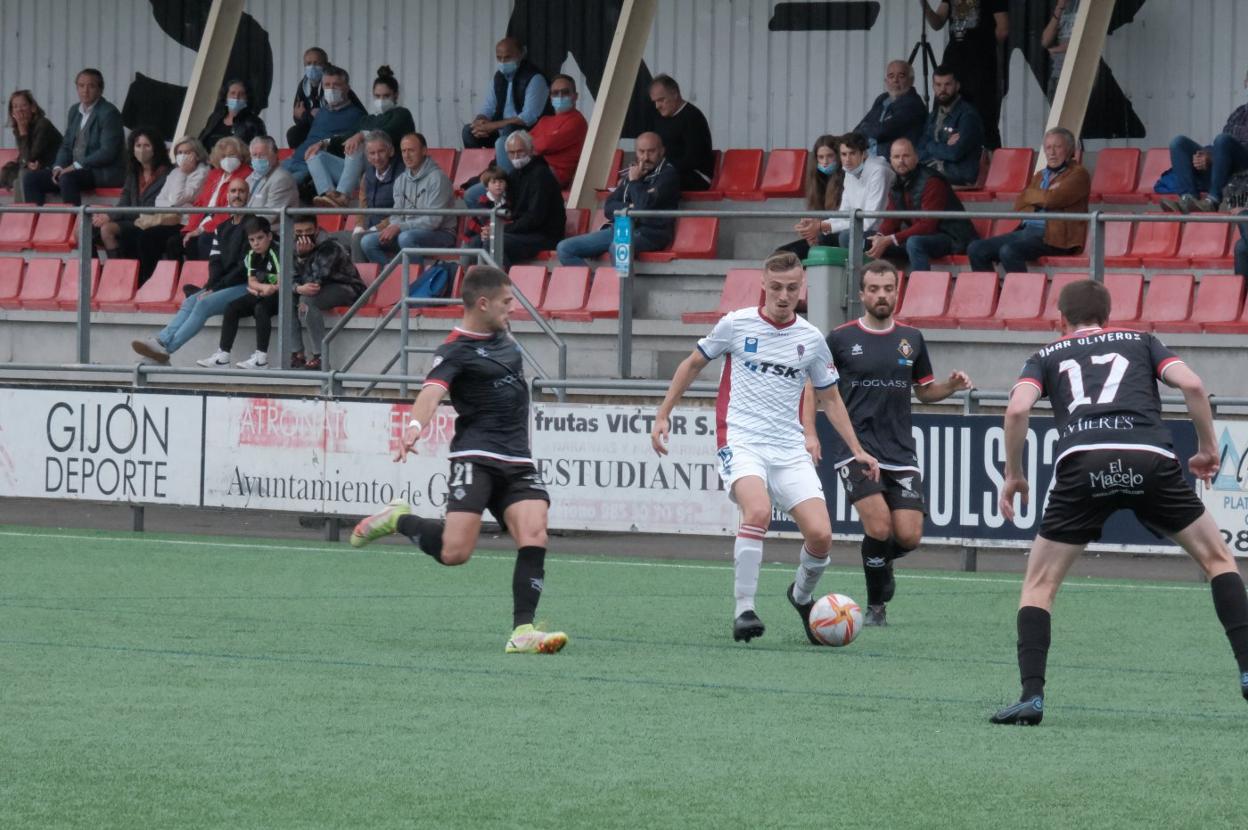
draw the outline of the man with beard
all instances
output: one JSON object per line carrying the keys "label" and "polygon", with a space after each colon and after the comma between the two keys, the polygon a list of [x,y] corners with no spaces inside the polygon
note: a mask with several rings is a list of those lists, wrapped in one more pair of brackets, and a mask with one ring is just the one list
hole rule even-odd
{"label": "man with beard", "polygon": [[[862,317],[832,330],[826,341],[840,373],[842,394],[854,428],[865,451],[879,460],[879,477],[874,479],[837,436],[829,449],[847,495],[862,520],[864,535],[861,551],[867,587],[866,625],[886,625],[885,605],[894,595],[893,561],[913,551],[921,542],[925,504],[922,479],[911,429],[911,388],[922,403],[934,403],[973,386],[967,373],[955,370],[945,381],[936,382],[921,331],[895,322],[892,316],[898,299],[898,273],[890,263],[876,260],[865,265],[860,280],[860,301],[865,311]],[[807,408],[807,417],[813,417],[813,409]]]}
{"label": "man with beard", "polygon": [[936,69],[933,78],[934,106],[926,121],[918,148],[921,163],[943,174],[951,185],[971,185],[977,181],[983,147],[983,124],[978,111],[960,94],[961,84],[952,69],[943,66]]}

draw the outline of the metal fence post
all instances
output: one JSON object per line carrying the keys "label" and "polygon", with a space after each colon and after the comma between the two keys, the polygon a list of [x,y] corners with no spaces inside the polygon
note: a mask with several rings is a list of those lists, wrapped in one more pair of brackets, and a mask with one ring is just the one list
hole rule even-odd
{"label": "metal fence post", "polygon": [[859,275],[864,264],[865,222],[860,209],[856,209],[852,212],[849,241],[848,266],[848,278],[844,282],[844,294],[841,305],[845,312],[847,321],[860,316],[860,310],[856,308],[856,299],[852,287],[857,281],[855,275]]}
{"label": "metal fence post", "polygon": [[[409,375],[409,355],[408,348],[410,329],[410,308],[407,303],[409,287],[407,282],[409,265],[410,261],[408,251],[405,249],[400,252],[401,262],[399,278],[404,287],[400,302],[401,319],[400,324],[400,339],[399,350],[401,375],[405,378]],[[406,398],[409,393],[409,385],[406,380],[400,382],[399,393],[401,397]]]}
{"label": "metal fence post", "polygon": [[282,206],[279,215],[279,281],[278,326],[276,342],[278,354],[276,364],[279,369],[290,369],[290,354],[298,348],[298,344],[288,343],[288,325],[295,319],[291,316],[296,313],[293,307],[293,282],[292,275],[294,247],[292,236],[292,226],[287,208]]}
{"label": "metal fence post", "polygon": [[77,361],[83,364],[90,363],[90,325],[92,244],[93,232],[86,206],[78,206],[78,236],[79,280],[78,303],[76,319],[77,329]]}
{"label": "metal fence post", "polygon": [[1091,278],[1098,282],[1104,282],[1105,260],[1105,226],[1101,211],[1093,212],[1090,231],[1091,235],[1091,249],[1090,255]]}
{"label": "metal fence post", "polygon": [[617,250],[620,243],[615,242],[618,231],[613,230],[612,257],[618,271],[625,262],[627,266],[619,276],[620,305],[619,314],[619,349],[618,362],[619,378],[624,379],[631,377],[632,338],[635,268],[633,263],[634,257],[633,239],[634,221],[625,208],[615,214],[614,221],[622,221],[627,224],[626,239],[626,252]]}
{"label": "metal fence post", "polygon": [[495,262],[499,264],[499,267],[503,267],[504,258],[503,227],[503,223],[499,221],[499,213],[497,207],[492,207],[490,215],[490,253]]}

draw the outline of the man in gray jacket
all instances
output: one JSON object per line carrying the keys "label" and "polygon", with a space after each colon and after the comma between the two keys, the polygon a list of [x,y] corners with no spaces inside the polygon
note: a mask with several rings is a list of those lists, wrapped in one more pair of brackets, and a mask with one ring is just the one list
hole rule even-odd
{"label": "man in gray jacket", "polygon": [[281,167],[278,159],[276,144],[273,138],[268,136],[257,136],[248,144],[253,173],[247,178],[251,189],[251,196],[247,206],[254,208],[270,208],[275,210],[284,207],[294,208],[299,205],[298,188],[291,174]]}
{"label": "man in gray jacket", "polygon": [[384,229],[365,233],[360,239],[360,247],[368,261],[383,266],[403,248],[416,247],[455,247],[456,216],[451,215],[405,215],[398,212],[407,209],[444,209],[453,207],[454,192],[450,179],[427,154],[427,142],[421,133],[409,133],[400,142],[400,153],[406,170],[396,178],[393,188],[393,203],[396,213]]}
{"label": "man in gray jacket", "polygon": [[102,74],[98,69],[85,68],[76,76],[76,88],[80,103],[69,111],[67,128],[53,167],[30,171],[24,173],[23,186],[26,198],[38,205],[43,205],[49,193],[59,193],[65,204],[80,205],[82,192],[104,187],[119,187],[124,181],[125,157],[124,133],[121,114],[115,106],[102,97],[104,82]]}

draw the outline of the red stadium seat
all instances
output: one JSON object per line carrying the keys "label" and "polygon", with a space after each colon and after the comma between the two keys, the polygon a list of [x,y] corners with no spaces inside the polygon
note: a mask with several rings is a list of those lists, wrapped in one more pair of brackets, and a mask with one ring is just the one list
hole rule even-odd
{"label": "red stadium seat", "polygon": [[[1223,305],[1230,311],[1230,319],[1211,319],[1207,321],[1201,321],[1205,333],[1218,334],[1243,334],[1248,333],[1248,299],[1243,300],[1236,317],[1236,304],[1231,304],[1229,296]],[[1222,280],[1241,276],[1239,275],[1224,275],[1217,277],[1204,276],[1201,281],[1202,286],[1205,280],[1214,279]],[[1198,304],[1202,309],[1193,311],[1192,320],[1196,321],[1198,313],[1204,315],[1203,306],[1198,295]],[[1219,318],[1223,312],[1223,306],[1217,305],[1217,301],[1211,301],[1218,311],[1210,313],[1211,318],[1215,313]],[[1237,293],[1243,298],[1244,289],[1241,283]]]}
{"label": "red stadium seat", "polygon": [[0,148],[0,167],[13,161],[17,160],[20,151],[16,148]]}
{"label": "red stadium seat", "polygon": [[67,252],[76,247],[75,231],[77,226],[77,215],[70,213],[41,213],[31,238],[31,247],[41,252]]}
{"label": "red stadium seat", "polygon": [[294,148],[280,148],[277,152],[279,163],[284,161],[292,156],[294,152]]}
{"label": "red stadium seat", "polygon": [[[463,304],[451,304],[426,307],[422,309],[423,316],[431,318],[452,319],[461,317],[463,313]],[[462,285],[466,269],[459,265],[456,271],[450,298],[462,298]]]}
{"label": "red stadium seat", "polygon": [[60,286],[63,263],[59,258],[39,258],[28,261],[21,288],[20,302],[21,308],[43,308],[56,309],[56,299]]}
{"label": "red stadium seat", "polygon": [[1106,148],[1098,154],[1091,180],[1090,193],[1090,200],[1094,202],[1108,201],[1117,202],[1119,196],[1130,196],[1135,190],[1138,182],[1137,173],[1140,157],[1139,148]]}
{"label": "red stadium seat", "polygon": [[[565,213],[565,225],[564,238],[581,235],[589,232],[590,210],[578,208],[566,208]],[[534,258],[540,260],[547,260],[554,259],[557,254],[554,250],[540,251]]]}
{"label": "red stadium seat", "polygon": [[637,254],[637,259],[642,262],[670,262],[676,259],[714,259],[717,253],[719,229],[719,219],[715,217],[677,217],[672,245],[663,251]]}
{"label": "red stadium seat", "polygon": [[1196,294],[1190,316],[1185,320],[1156,321],[1153,329],[1160,332],[1194,332],[1208,331],[1210,325],[1234,324],[1235,318],[1244,301],[1245,293],[1245,277],[1237,274],[1223,274],[1202,276],[1196,287]]}
{"label": "red stadium seat", "polygon": [[1155,267],[1229,268],[1233,262],[1233,257],[1228,251],[1228,244],[1231,237],[1231,225],[1223,222],[1183,222],[1176,254],[1172,256],[1149,258],[1148,265]]}
{"label": "red stadium seat", "polygon": [[[1105,238],[1104,253],[1107,261],[1112,258],[1117,259],[1126,257],[1129,251],[1132,239],[1133,222],[1105,222],[1104,227]],[[1085,239],[1083,250],[1077,254],[1049,256],[1041,257],[1038,261],[1040,265],[1062,267],[1088,267],[1090,263],[1090,240],[1091,228],[1088,229],[1089,237]]]}
{"label": "red stadium seat", "polygon": [[701,201],[718,200],[723,198],[723,192],[716,189],[716,183],[719,179],[723,153],[719,150],[713,150],[713,168],[710,188],[705,191],[681,191],[681,200],[688,201]]}
{"label": "red stadium seat", "polygon": [[1150,279],[1139,317],[1140,327],[1151,327],[1158,323],[1186,321],[1190,318],[1195,280],[1191,274],[1165,274],[1154,276]]}
{"label": "red stadium seat", "polygon": [[343,230],[346,220],[346,216],[342,214],[317,214],[317,220],[318,226],[327,233],[336,233]]}
{"label": "red stadium seat", "polygon": [[428,148],[427,154],[449,178],[454,171],[457,152],[456,148]]}
{"label": "red stadium seat", "polygon": [[557,312],[581,311],[585,307],[589,290],[589,266],[559,266],[552,270],[546,290],[545,296],[539,309],[543,316],[552,317]]}
{"label": "red stadium seat", "polygon": [[1171,165],[1169,149],[1165,147],[1148,149],[1145,153],[1143,165],[1134,190],[1131,194],[1118,194],[1113,201],[1120,203],[1137,204],[1146,204],[1165,197],[1154,192],[1153,188],[1159,178]]}
{"label": "red stadium seat", "polygon": [[[78,309],[79,291],[79,261],[72,259],[67,261],[62,273],[61,285],[56,298],[56,307],[62,310],[74,310]],[[94,299],[98,291],[101,267],[99,260],[92,258],[90,268],[90,278],[89,299]],[[48,308],[42,304],[41,308]]]}
{"label": "red stadium seat", "polygon": [[614,319],[619,317],[619,273],[612,267],[604,266],[596,269],[586,302],[582,310],[552,311],[550,315],[556,319],[574,322],[590,322],[595,319]]}
{"label": "red stadium seat", "polygon": [[124,188],[118,187],[100,187],[93,190],[93,195],[105,199],[119,199]]}
{"label": "red stadium seat", "polygon": [[209,276],[208,262],[204,260],[187,260],[182,265],[178,287],[175,293],[174,300],[175,305],[180,307],[185,296],[183,289],[190,285],[201,290],[207,283]]}
{"label": "red stadium seat", "polygon": [[[517,265],[511,267],[508,275],[516,292],[522,294],[534,307],[539,309],[544,299],[548,274],[544,265]],[[510,318],[515,322],[533,319],[517,299],[514,303]]]}
{"label": "red stadium seat", "polygon": [[[407,288],[401,275],[401,265],[396,268],[371,298],[368,304],[360,310],[360,315],[372,317],[383,315],[403,297]],[[366,285],[370,285],[379,277],[380,266],[369,262],[368,277],[363,265],[356,265]],[[413,264],[408,266],[408,283],[415,282],[420,276],[422,269],[420,265]],[[429,308],[411,309],[411,311],[424,314]]]}
{"label": "red stadium seat", "polygon": [[1007,330],[1039,331],[1057,329],[1060,324],[1060,316],[1057,305],[1061,290],[1068,284],[1088,278],[1086,273],[1059,273],[1054,275],[1046,296],[1043,310],[1038,318],[1004,318]]}
{"label": "red stadium seat", "polygon": [[762,198],[790,198],[803,197],[805,190],[805,179],[808,149],[773,149],[768,156],[759,191]]}
{"label": "red stadium seat", "polygon": [[764,153],[762,149],[732,149],[725,152],[717,180],[712,189],[719,191],[727,198],[751,200],[761,198],[759,183],[762,174]]}
{"label": "red stadium seat", "polygon": [[496,151],[492,148],[473,148],[461,150],[452,181],[458,192],[463,192],[459,187],[470,179],[476,180],[496,159]]}
{"label": "red stadium seat", "polygon": [[0,308],[20,308],[20,298],[22,279],[25,266],[25,261],[23,257],[0,257]]}
{"label": "red stadium seat", "polygon": [[1034,150],[1030,148],[1001,148],[993,152],[988,172],[982,191],[958,192],[958,198],[963,201],[990,201],[996,199],[1012,199],[1026,187],[1033,173],[1034,159]]}
{"label": "red stadium seat", "polygon": [[682,322],[693,324],[712,324],[718,321],[724,314],[741,308],[754,307],[760,305],[762,293],[762,273],[760,269],[749,269],[735,268],[727,272],[717,308],[713,311],[693,312],[686,312],[681,315]]}
{"label": "red stadium seat", "polygon": [[110,258],[105,264],[101,273],[98,291],[95,294],[92,307],[104,311],[126,312],[135,310],[135,296],[138,280],[139,264],[137,260],[114,259]]}
{"label": "red stadium seat", "polygon": [[1109,323],[1121,325],[1132,325],[1138,320],[1142,302],[1144,282],[1142,274],[1106,274],[1105,285],[1110,295],[1111,307]]}
{"label": "red stadium seat", "polygon": [[32,237],[38,215],[34,213],[2,213],[0,217],[0,251],[21,251],[30,247]]}
{"label": "red stadium seat", "polygon": [[[977,323],[991,319],[997,300],[999,280],[997,272],[979,272],[963,271],[955,277],[947,311],[939,316],[924,316],[911,313],[907,320],[912,325],[931,328],[951,328],[976,327]],[[915,283],[912,276],[912,290]]]}
{"label": "red stadium seat", "polygon": [[1181,228],[1179,222],[1138,222],[1133,237],[1131,248],[1126,257],[1106,257],[1106,265],[1112,267],[1135,266],[1158,267],[1155,262],[1176,256]]}
{"label": "red stadium seat", "polygon": [[175,307],[173,299],[174,291],[178,287],[179,263],[175,260],[164,260],[159,262],[149,279],[136,291],[134,298],[135,310],[142,312],[157,311],[172,311]]}
{"label": "red stadium seat", "polygon": [[909,275],[905,293],[898,307],[897,316],[907,321],[913,318],[938,318],[945,315],[948,304],[949,293],[952,280],[949,272],[917,271]]}
{"label": "red stadium seat", "polygon": [[1014,320],[1039,321],[1043,308],[1044,295],[1047,279],[1045,273],[1020,272],[1006,274],[999,297],[995,314],[991,319],[976,322],[973,327],[998,329],[1005,328],[1008,322]]}
{"label": "red stadium seat", "polygon": [[952,188],[960,194],[966,192],[974,192],[983,191],[990,165],[990,153],[986,150],[981,151],[980,163],[976,180],[973,184],[955,185]]}

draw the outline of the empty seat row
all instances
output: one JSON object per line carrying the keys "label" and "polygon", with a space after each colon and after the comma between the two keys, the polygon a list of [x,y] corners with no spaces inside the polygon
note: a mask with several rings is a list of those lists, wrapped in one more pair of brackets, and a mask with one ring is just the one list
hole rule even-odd
{"label": "empty seat row", "polygon": [[77,241],[77,215],[72,213],[24,213],[6,212],[0,215],[0,251],[20,251],[30,249],[47,252],[65,252],[75,249]]}

